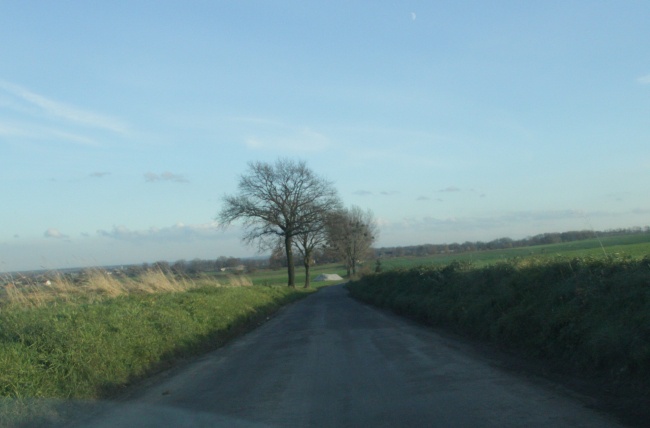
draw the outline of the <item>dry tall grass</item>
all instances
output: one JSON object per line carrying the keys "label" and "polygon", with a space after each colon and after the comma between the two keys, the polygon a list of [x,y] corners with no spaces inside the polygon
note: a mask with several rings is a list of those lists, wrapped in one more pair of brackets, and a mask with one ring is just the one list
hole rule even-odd
{"label": "dry tall grass", "polygon": [[228,278],[228,285],[231,286],[252,286],[253,284],[250,278],[246,276],[242,275],[229,275]]}
{"label": "dry tall grass", "polygon": [[45,282],[27,281],[23,277],[19,286],[7,280],[4,290],[0,289],[0,304],[8,304],[26,307],[39,307],[47,304],[76,301],[91,302],[132,294],[143,294],[183,292],[197,287],[212,286],[252,286],[252,282],[247,276],[229,276],[226,283],[222,284],[215,279],[208,281],[203,280],[197,283],[190,279],[176,276],[158,269],[149,270],[134,278],[118,275],[114,275],[102,269],[92,269],[83,272],[80,277],[74,279],[57,273],[50,275],[52,279]]}

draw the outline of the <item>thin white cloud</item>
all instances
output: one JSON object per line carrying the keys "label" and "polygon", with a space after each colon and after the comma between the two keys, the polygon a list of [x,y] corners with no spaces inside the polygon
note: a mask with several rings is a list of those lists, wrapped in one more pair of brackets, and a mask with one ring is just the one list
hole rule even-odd
{"label": "thin white cloud", "polygon": [[637,78],[637,82],[644,85],[649,85],[650,83],[650,74],[643,76]]}
{"label": "thin white cloud", "polygon": [[455,186],[449,186],[449,187],[439,190],[439,192],[443,193],[447,193],[460,192],[461,190],[461,189]]}
{"label": "thin white cloud", "polygon": [[152,172],[148,172],[144,174],[145,181],[150,182],[155,182],[162,181],[182,183],[189,183],[189,180],[185,176],[166,171],[164,173],[158,174]]}
{"label": "thin white cloud", "polygon": [[[428,230],[467,231],[473,231],[477,230],[484,231],[512,227],[516,225],[529,225],[532,223],[538,223],[543,224],[561,221],[572,220],[581,220],[585,218],[585,212],[578,210],[565,210],[541,211],[515,211],[496,214],[492,216],[472,217],[449,217],[443,218],[428,216],[417,218],[414,217],[404,218],[400,221],[390,223],[390,226],[399,230],[410,229],[421,231]],[[594,217],[606,216],[610,214],[599,212],[589,213]],[[545,232],[552,232],[552,230],[548,230]]]}
{"label": "thin white cloud", "polygon": [[110,172],[94,172],[89,175],[89,176],[93,178],[102,178],[106,176],[110,175]]}
{"label": "thin white cloud", "polygon": [[[379,191],[378,195],[387,196],[391,196],[400,194],[400,192],[395,190],[382,190],[384,191]],[[370,196],[375,194],[371,191],[367,190],[358,190],[351,193],[358,196]]]}
{"label": "thin white cloud", "polygon": [[17,124],[12,124],[5,122],[0,122],[0,136],[11,137],[29,137],[34,135],[33,131],[29,131],[20,126],[15,125]]}
{"label": "thin white cloud", "polygon": [[324,135],[307,128],[301,130],[289,132],[282,136],[253,136],[246,139],[243,143],[250,149],[256,150],[273,151],[310,152],[320,152],[326,150],[331,144],[330,140]]}
{"label": "thin white cloud", "polygon": [[112,230],[97,230],[97,236],[124,241],[138,242],[139,241],[165,241],[186,242],[201,239],[214,239],[220,235],[216,235],[217,225],[215,222],[202,224],[188,225],[180,222],[171,226],[162,228],[152,227],[146,230],[133,230],[123,225],[113,226]]}
{"label": "thin white cloud", "polygon": [[55,228],[48,228],[44,233],[44,237],[48,238],[59,239],[67,239],[68,237],[69,236],[62,233],[57,229]]}
{"label": "thin white cloud", "polygon": [[307,153],[320,152],[330,148],[333,143],[327,136],[306,126],[299,126],[272,118],[256,117],[228,117],[224,120],[239,127],[242,135],[242,144],[251,150],[262,151],[274,151]]}
{"label": "thin white cloud", "polygon": [[239,117],[229,117],[225,118],[226,121],[243,123],[248,125],[263,126],[279,128],[287,129],[291,129],[291,127],[284,123],[277,120],[265,118],[251,117],[237,116]]}
{"label": "thin white cloud", "polygon": [[640,208],[636,208],[632,210],[631,213],[641,215],[649,215],[650,213],[650,209]]}
{"label": "thin white cloud", "polygon": [[30,107],[35,108],[41,113],[83,126],[101,129],[115,133],[122,134],[127,133],[127,127],[124,122],[116,118],[86,110],[53,100],[29,90],[19,85],[2,80],[0,80],[0,90],[6,95],[12,96],[19,103],[2,103],[12,109],[24,112],[30,109],[25,109],[25,104]]}
{"label": "thin white cloud", "polygon": [[72,142],[83,145],[92,146],[98,146],[101,144],[94,139],[81,135],[74,133],[50,129],[45,129],[45,134],[62,139],[67,141]]}
{"label": "thin white cloud", "polygon": [[45,127],[35,123],[23,122],[0,122],[0,136],[12,138],[34,140],[48,140],[57,139],[66,141],[81,145],[92,146],[98,146],[101,144],[96,140],[75,132],[63,131],[49,127]]}

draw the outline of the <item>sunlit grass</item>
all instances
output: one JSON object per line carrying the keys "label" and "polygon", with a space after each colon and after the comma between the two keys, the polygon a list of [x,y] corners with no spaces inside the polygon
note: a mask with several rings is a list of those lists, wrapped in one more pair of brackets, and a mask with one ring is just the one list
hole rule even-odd
{"label": "sunlit grass", "polygon": [[113,298],[128,292],[126,282],[116,280],[103,271],[99,270],[84,271],[83,279],[75,283],[70,278],[54,272],[49,276],[53,279],[38,283],[35,279],[24,280],[17,284],[10,282],[5,286],[5,293],[1,302],[5,306],[39,307],[53,303],[61,303],[75,300],[92,301],[107,298]]}
{"label": "sunlit grass", "polygon": [[[5,306],[40,307],[48,304],[67,303],[88,303],[128,295],[184,292],[200,286],[193,279],[176,276],[158,269],[148,270],[134,278],[122,275],[118,276],[102,269],[91,269],[83,272],[74,279],[69,276],[54,272],[49,275],[50,280],[38,282],[34,279],[23,279],[18,286],[9,280],[0,294],[0,305]],[[229,276],[220,281],[213,280],[199,284],[214,286],[233,286],[250,285],[250,279],[244,276]]]}
{"label": "sunlit grass", "polygon": [[95,399],[111,396],[134,382],[171,365],[177,360],[214,349],[229,339],[259,324],[282,306],[307,295],[309,291],[281,286],[253,287],[251,279],[244,275],[222,276],[219,281],[207,278],[192,280],[156,270],[148,271],[136,278],[118,277],[101,270],[91,270],[75,280],[55,274],[49,283],[24,283],[6,286],[0,298],[0,426],[5,426],[16,419],[43,418],[45,413],[53,411],[49,406],[35,412],[34,399]]}

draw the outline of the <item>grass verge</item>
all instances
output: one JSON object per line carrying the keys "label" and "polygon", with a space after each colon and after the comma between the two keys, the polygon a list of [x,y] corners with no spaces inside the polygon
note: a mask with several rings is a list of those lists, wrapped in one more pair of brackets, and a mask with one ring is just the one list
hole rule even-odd
{"label": "grass verge", "polygon": [[[231,338],[257,325],[282,306],[307,295],[309,291],[284,287],[220,286],[213,284],[186,284],[169,290],[172,279],[145,277],[129,292],[100,292],[95,281],[95,288],[82,295],[70,284],[71,289],[57,295],[50,290],[16,292],[13,302],[5,302],[0,308],[0,400],[0,426],[15,424],[16,418],[22,418],[22,424],[44,416],[38,411],[32,415],[34,398],[54,398],[64,400],[105,398],[113,395],[132,383],[170,366],[179,359],[200,354],[218,347]],[[154,292],[149,282],[157,284],[158,292]],[[115,282],[109,289],[120,289]]]}

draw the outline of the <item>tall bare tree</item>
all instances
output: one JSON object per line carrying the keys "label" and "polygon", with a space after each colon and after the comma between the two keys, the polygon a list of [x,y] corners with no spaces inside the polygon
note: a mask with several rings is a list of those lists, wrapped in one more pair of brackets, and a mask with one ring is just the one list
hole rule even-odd
{"label": "tall bare tree", "polygon": [[378,237],[378,229],[371,210],[365,211],[356,206],[352,206],[351,208],[337,211],[328,217],[327,226],[328,244],[335,252],[346,267],[348,277],[356,275],[357,264],[368,256],[372,245]]}
{"label": "tall bare tree", "polygon": [[295,267],[293,255],[294,238],[299,235],[311,233],[325,213],[341,208],[337,192],[332,183],[316,175],[309,169],[304,161],[297,162],[286,159],[280,159],[273,164],[258,162],[250,162],[248,172],[241,176],[238,185],[238,194],[223,197],[224,204],[217,218],[223,228],[237,220],[242,220],[246,233],[242,240],[250,244],[257,241],[260,249],[272,248],[278,238],[282,239],[287,258],[288,282],[289,287],[295,287]]}

